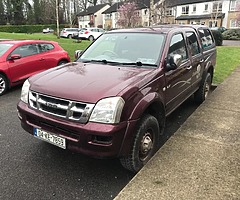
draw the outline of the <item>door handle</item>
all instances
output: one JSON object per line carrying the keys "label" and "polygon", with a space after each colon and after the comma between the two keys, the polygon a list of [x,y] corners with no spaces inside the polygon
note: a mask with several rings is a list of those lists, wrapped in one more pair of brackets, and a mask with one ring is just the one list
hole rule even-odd
{"label": "door handle", "polygon": [[46,59],[42,58],[38,61],[44,61]]}
{"label": "door handle", "polygon": [[190,67],[187,67],[187,71],[188,70],[192,69],[192,66],[188,66]]}

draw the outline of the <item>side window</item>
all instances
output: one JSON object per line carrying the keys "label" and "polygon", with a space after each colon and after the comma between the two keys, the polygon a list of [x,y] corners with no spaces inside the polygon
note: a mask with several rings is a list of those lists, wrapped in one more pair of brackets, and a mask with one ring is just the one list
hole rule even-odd
{"label": "side window", "polygon": [[202,48],[205,49],[212,45],[213,45],[214,42],[212,36],[210,32],[210,30],[206,29],[199,29],[198,31],[201,38],[202,44]]}
{"label": "side window", "polygon": [[16,48],[11,54],[11,55],[16,54],[22,55],[20,56],[23,57],[34,55],[39,53],[39,51],[38,47],[34,44],[30,44],[28,45],[24,45]]}
{"label": "side window", "polygon": [[179,54],[181,55],[183,60],[187,59],[188,57],[187,51],[183,35],[180,33],[178,34],[177,34],[172,37],[168,53],[168,56],[173,56],[175,54]]}
{"label": "side window", "polygon": [[40,52],[46,52],[55,48],[54,47],[52,44],[38,44],[38,49],[39,47]]}
{"label": "side window", "polygon": [[190,31],[192,32],[187,32],[187,38],[189,45],[191,53],[192,56],[196,55],[200,53],[200,49],[196,34],[195,33],[195,32]]}

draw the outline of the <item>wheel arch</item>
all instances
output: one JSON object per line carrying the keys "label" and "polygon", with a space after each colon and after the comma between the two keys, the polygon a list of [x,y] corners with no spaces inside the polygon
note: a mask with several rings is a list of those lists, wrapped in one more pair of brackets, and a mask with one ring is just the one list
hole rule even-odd
{"label": "wheel arch", "polygon": [[120,156],[127,155],[131,150],[131,145],[133,144],[135,135],[136,127],[138,127],[141,120],[140,120],[143,116],[148,114],[154,116],[157,120],[159,124],[160,135],[164,133],[163,132],[165,124],[165,109],[164,105],[163,100],[158,93],[151,93],[144,97],[135,107],[130,117],[130,120],[136,121],[130,127],[129,123],[122,143],[122,145],[119,154]]}
{"label": "wheel arch", "polygon": [[61,59],[59,60],[57,65],[60,65],[61,63],[62,62],[66,62],[66,63],[70,62],[66,59]]}

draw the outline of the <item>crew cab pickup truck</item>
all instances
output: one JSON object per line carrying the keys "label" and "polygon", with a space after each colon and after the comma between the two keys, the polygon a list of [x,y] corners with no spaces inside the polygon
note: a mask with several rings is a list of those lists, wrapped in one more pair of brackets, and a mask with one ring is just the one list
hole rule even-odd
{"label": "crew cab pickup truck", "polygon": [[193,95],[198,103],[202,103],[208,96],[216,62],[216,49],[214,39],[210,30],[206,26],[176,25],[162,25],[164,26],[115,30],[104,33],[86,49],[78,54],[78,59],[74,62],[56,67],[33,76],[26,80],[22,88],[21,99],[17,106],[19,116],[23,129],[40,139],[62,148],[99,158],[109,158],[118,157],[125,168],[135,172],[140,170],[159,148],[159,144],[164,133],[165,118],[187,99]]}

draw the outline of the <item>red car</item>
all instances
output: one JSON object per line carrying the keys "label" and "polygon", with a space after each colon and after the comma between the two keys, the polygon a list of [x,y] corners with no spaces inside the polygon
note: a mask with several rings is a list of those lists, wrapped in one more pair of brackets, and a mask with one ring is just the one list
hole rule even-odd
{"label": "red car", "polygon": [[0,96],[6,92],[11,87],[22,83],[29,77],[44,70],[66,63],[70,62],[70,58],[67,52],[60,47],[57,42],[50,41],[36,40],[10,40],[8,41],[1,41],[0,44]]}

